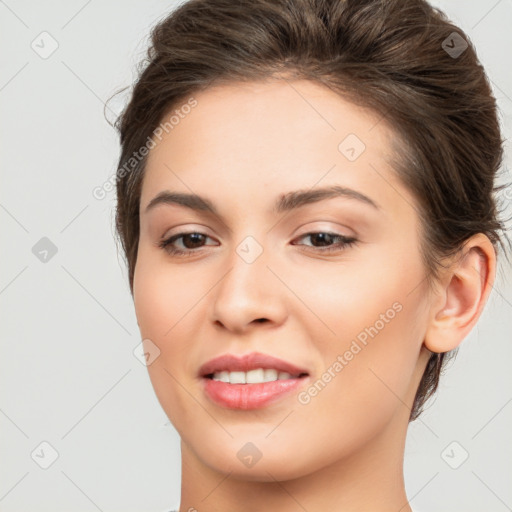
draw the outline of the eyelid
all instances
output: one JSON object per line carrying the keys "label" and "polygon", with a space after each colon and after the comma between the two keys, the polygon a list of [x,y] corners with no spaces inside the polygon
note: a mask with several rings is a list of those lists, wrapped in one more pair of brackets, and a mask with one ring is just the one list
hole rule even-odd
{"label": "eyelid", "polygon": [[212,235],[208,234],[207,231],[210,233],[211,229],[204,225],[195,223],[191,223],[189,224],[181,224],[173,227],[164,232],[161,238],[163,240],[175,235],[176,234],[199,233],[203,234],[206,236],[212,237]]}
{"label": "eyelid", "polygon": [[[358,238],[358,234],[355,230],[344,224],[334,221],[330,221],[325,220],[319,221],[308,222],[298,227],[296,231],[300,233],[304,228],[303,234],[308,234],[321,232],[334,234],[348,238]],[[301,234],[297,234],[299,235],[294,236],[301,236]]]}

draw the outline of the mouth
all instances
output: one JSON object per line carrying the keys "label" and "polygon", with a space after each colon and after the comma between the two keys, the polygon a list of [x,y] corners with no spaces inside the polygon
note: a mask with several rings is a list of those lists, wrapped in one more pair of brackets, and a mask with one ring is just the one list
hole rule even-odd
{"label": "mouth", "polygon": [[301,368],[289,362],[267,355],[259,353],[252,353],[241,357],[237,357],[231,354],[223,355],[208,362],[200,368],[199,375],[202,379],[204,392],[211,401],[220,406],[232,409],[254,409],[261,408],[282,398],[301,387],[309,380],[310,374],[307,369]]}
{"label": "mouth", "polygon": [[231,384],[258,384],[272,382],[279,380],[299,379],[310,375],[306,372],[302,372],[298,374],[292,374],[272,368],[257,368],[246,372],[242,371],[229,371],[225,370],[205,375],[204,378]]}
{"label": "mouth", "polygon": [[309,374],[307,369],[301,368],[290,362],[265,354],[256,352],[240,356],[229,354],[222,355],[211,360],[201,366],[198,373],[200,377],[236,384],[268,382],[282,379],[299,378]]}

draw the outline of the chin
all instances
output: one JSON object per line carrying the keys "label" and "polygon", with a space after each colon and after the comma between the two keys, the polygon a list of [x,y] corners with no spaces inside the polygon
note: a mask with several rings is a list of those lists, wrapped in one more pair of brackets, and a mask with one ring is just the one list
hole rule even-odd
{"label": "chin", "polygon": [[213,442],[205,443],[204,439],[198,441],[197,448],[194,452],[201,463],[207,466],[213,471],[224,474],[230,474],[230,479],[237,479],[251,481],[270,482],[292,480],[309,474],[315,467],[314,461],[307,458],[308,451],[297,451],[296,444],[285,446],[281,443],[265,439],[258,440],[251,436],[236,436],[225,443]]}

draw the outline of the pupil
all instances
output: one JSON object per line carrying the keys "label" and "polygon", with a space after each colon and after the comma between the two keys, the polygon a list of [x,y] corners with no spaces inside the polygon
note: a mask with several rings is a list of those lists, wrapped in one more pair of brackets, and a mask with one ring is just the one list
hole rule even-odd
{"label": "pupil", "polygon": [[[318,233],[313,235],[316,240],[320,239],[321,246],[322,245],[328,245],[333,242],[330,239],[331,235],[327,233]],[[327,237],[327,241],[326,239]]]}
{"label": "pupil", "polygon": [[[200,244],[202,240],[203,235],[199,233],[191,233],[193,234],[189,234],[184,237],[184,245],[188,248],[193,248],[196,246],[193,244]],[[187,244],[186,241],[192,239],[192,247],[190,247],[190,244]]]}

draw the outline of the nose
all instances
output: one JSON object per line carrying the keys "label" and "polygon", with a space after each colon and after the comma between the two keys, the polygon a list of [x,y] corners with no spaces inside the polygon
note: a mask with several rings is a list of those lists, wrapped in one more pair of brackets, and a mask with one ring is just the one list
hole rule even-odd
{"label": "nose", "polygon": [[256,324],[265,323],[274,326],[281,325],[285,320],[287,315],[286,288],[280,279],[276,276],[277,272],[269,267],[268,248],[254,261],[249,262],[234,251],[231,258],[226,263],[226,270],[213,290],[212,313],[214,323],[239,334],[254,328]]}

